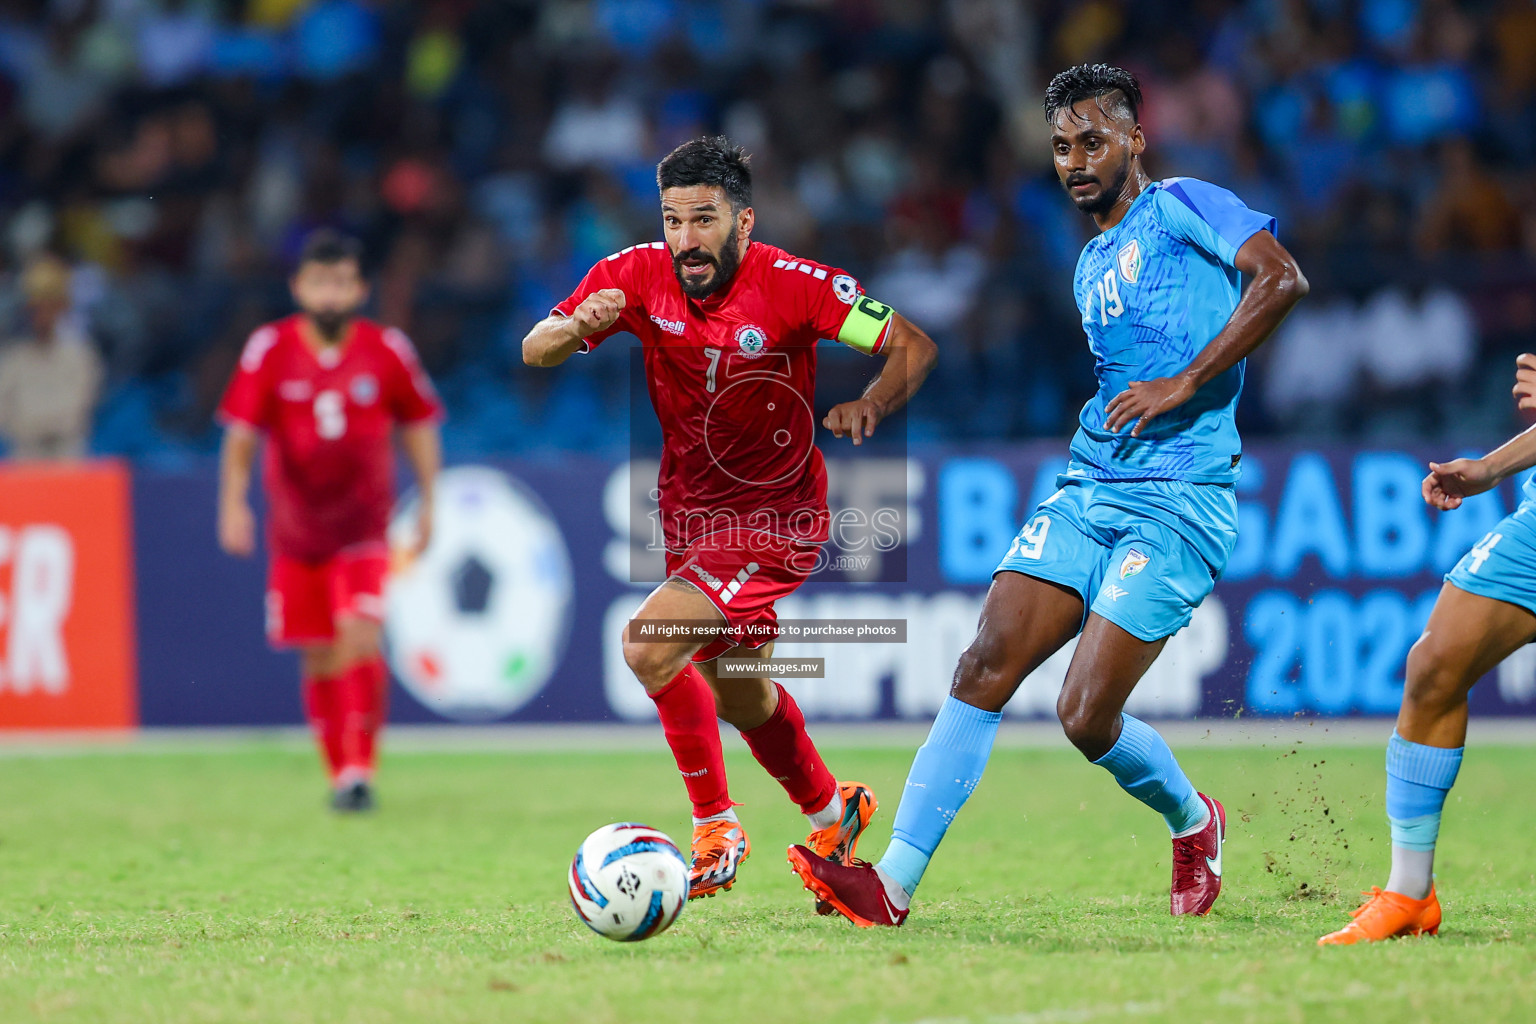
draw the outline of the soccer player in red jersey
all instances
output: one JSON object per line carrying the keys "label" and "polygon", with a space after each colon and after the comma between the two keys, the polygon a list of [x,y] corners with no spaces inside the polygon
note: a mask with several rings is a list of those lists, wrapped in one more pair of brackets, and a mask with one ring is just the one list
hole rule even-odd
{"label": "soccer player in red jersey", "polygon": [[388,676],[380,651],[384,583],[388,568],[386,529],[394,498],[394,435],[396,430],[422,495],[416,545],[423,549],[430,538],[433,485],[440,465],[439,401],[406,335],[357,315],[370,293],[361,267],[361,247],[355,240],[322,229],[309,237],[289,286],[300,313],[259,328],[248,340],[219,410],[226,429],[221,459],[218,516],[219,545],[228,553],[246,558],[255,550],[255,518],[247,496],[258,442],[265,435],[263,479],[269,506],[268,534],[272,553],[266,598],[268,637],[274,645],[300,648],[304,710],[328,765],[336,811],[371,810],[377,734],[385,719]]}
{"label": "soccer player in red jersey", "polygon": [[[668,578],[648,596],[625,631],[624,657],[652,698],[694,807],[690,899],[730,888],[750,846],[728,795],[717,716],[739,729],[754,755],[808,817],[813,830],[807,845],[829,859],[847,862],[876,805],[868,786],[834,779],[806,732],[803,716],[790,694],[766,676],[722,676],[716,658],[768,658],[776,631],[775,600],[794,591],[813,570],[828,529],[825,465],[814,438],[814,386],[817,339],[833,339],[885,360],[880,373],[859,398],[833,407],[822,425],[857,445],[915,393],[937,356],[933,341],[889,307],[866,297],[853,276],[752,240],[751,177],[746,155],[724,137],[686,142],[662,160],[657,173],[665,240],[632,246],[596,264],[573,293],[526,335],[522,354],[529,365],[552,367],[624,330],[641,338],[648,388],[664,434],[659,486]],[[707,621],[719,625],[710,637],[659,642],[642,639],[646,621]]]}

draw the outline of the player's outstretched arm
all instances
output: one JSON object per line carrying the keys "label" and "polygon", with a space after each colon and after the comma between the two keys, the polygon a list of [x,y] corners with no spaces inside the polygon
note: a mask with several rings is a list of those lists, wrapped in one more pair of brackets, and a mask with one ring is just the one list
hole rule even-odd
{"label": "player's outstretched arm", "polygon": [[525,365],[548,367],[559,365],[579,350],[588,336],[611,327],[618,319],[627,304],[624,291],[609,288],[595,292],[580,303],[569,317],[553,314],[536,324],[523,340],[522,351]]}
{"label": "player's outstretched arm", "polygon": [[889,335],[879,354],[886,359],[881,371],[857,400],[837,405],[829,411],[822,424],[838,438],[849,435],[855,445],[860,445],[863,438],[871,436],[879,422],[905,405],[921,386],[937,360],[937,347],[928,335],[899,314],[893,314]]}
{"label": "player's outstretched arm", "polygon": [[258,438],[256,431],[245,424],[233,423],[226,430],[221,448],[217,524],[219,545],[227,554],[248,558],[255,551],[255,518],[248,496]]}
{"label": "player's outstretched arm", "polygon": [[1536,427],[1531,427],[1480,459],[1459,458],[1445,463],[1429,463],[1430,472],[1421,485],[1425,502],[1438,509],[1447,510],[1458,508],[1464,499],[1491,489],[1512,475],[1536,466]]}
{"label": "player's outstretched arm", "polygon": [[1224,328],[1179,375],[1148,381],[1135,381],[1106,406],[1106,429],[1114,433],[1132,423],[1131,436],[1138,436],[1148,421],[1187,402],[1199,388],[1250,355],[1279,325],[1310,288],[1295,259],[1266,229],[1251,235],[1237,251],[1233,265],[1252,279]]}
{"label": "player's outstretched arm", "polygon": [[400,431],[400,444],[413,473],[420,497],[418,508],[417,531],[414,554],[420,555],[430,543],[433,526],[433,502],[437,477],[441,467],[441,444],[439,427],[434,419],[404,425]]}

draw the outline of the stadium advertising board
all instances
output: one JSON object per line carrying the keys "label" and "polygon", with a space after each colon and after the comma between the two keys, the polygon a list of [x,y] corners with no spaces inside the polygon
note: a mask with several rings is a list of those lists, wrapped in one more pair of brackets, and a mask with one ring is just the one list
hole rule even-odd
{"label": "stadium advertising board", "polygon": [[137,723],[128,470],[117,463],[80,466],[16,465],[0,468],[0,728],[123,728]]}
{"label": "stadium advertising board", "polygon": [[[1445,571],[1518,501],[1512,482],[1446,515],[1428,512],[1418,493],[1426,452],[1250,446],[1239,488],[1241,536],[1227,571],[1188,629],[1175,637],[1131,700],[1132,713],[1153,717],[1394,714],[1400,697],[1404,658],[1424,622]],[[395,721],[645,721],[655,712],[622,660],[620,628],[650,588],[659,559],[626,462],[580,459],[559,464],[509,462],[456,475],[437,511],[441,545],[399,575],[390,599]],[[959,653],[972,636],[989,574],[1035,503],[1051,494],[1065,454],[1061,444],[928,450],[909,460],[840,452],[828,459],[833,508],[899,505],[902,547],[839,552],[826,571],[780,605],[781,619],[906,619],[903,643],[782,642],[775,655],[824,660],[824,677],[786,680],[807,714],[828,720],[927,719],[941,703]],[[262,561],[240,562],[219,555],[212,544],[212,473],[172,477],[145,473],[136,482],[140,564],[156,568],[140,580],[144,721],[155,724],[252,724],[300,721],[291,656],[267,653],[261,639]],[[1520,651],[1472,692],[1474,713],[1536,713],[1536,650]],[[1007,712],[1015,717],[1051,717],[1070,647],[1026,680]]]}

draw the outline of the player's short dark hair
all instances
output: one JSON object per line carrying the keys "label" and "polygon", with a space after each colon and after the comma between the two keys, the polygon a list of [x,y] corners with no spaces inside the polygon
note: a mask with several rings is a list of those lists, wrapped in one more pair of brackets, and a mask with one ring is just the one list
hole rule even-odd
{"label": "player's short dark hair", "polygon": [[697,138],[681,144],[659,162],[656,177],[659,190],[700,185],[720,187],[735,209],[739,210],[752,205],[752,188],[749,158],[744,149],[723,136]]}
{"label": "player's short dark hair", "polygon": [[305,237],[300,251],[297,268],[312,262],[330,265],[351,261],[355,262],[361,271],[363,264],[363,245],[358,239],[331,228],[321,228],[313,231]]}
{"label": "player's short dark hair", "polygon": [[[1139,120],[1139,111],[1142,104],[1142,95],[1139,83],[1132,73],[1124,69],[1103,63],[1093,64],[1084,63],[1059,72],[1050,82],[1045,92],[1044,109],[1047,122],[1053,124],[1059,111],[1070,108],[1085,100],[1100,100],[1107,97],[1111,98],[1110,106],[1121,106],[1134,122]],[[1101,103],[1101,108],[1110,113],[1115,113]]]}

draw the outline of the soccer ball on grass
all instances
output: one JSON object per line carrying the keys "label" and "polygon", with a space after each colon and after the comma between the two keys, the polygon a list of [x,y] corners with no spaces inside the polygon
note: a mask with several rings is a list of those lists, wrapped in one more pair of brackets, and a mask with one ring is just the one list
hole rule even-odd
{"label": "soccer ball on grass", "polygon": [[679,915],[687,900],[689,884],[687,862],[677,847],[663,832],[639,823],[617,823],[600,828],[586,838],[576,852],[569,875],[570,898],[577,915],[596,933],[617,941],[641,941],[665,931]]}

